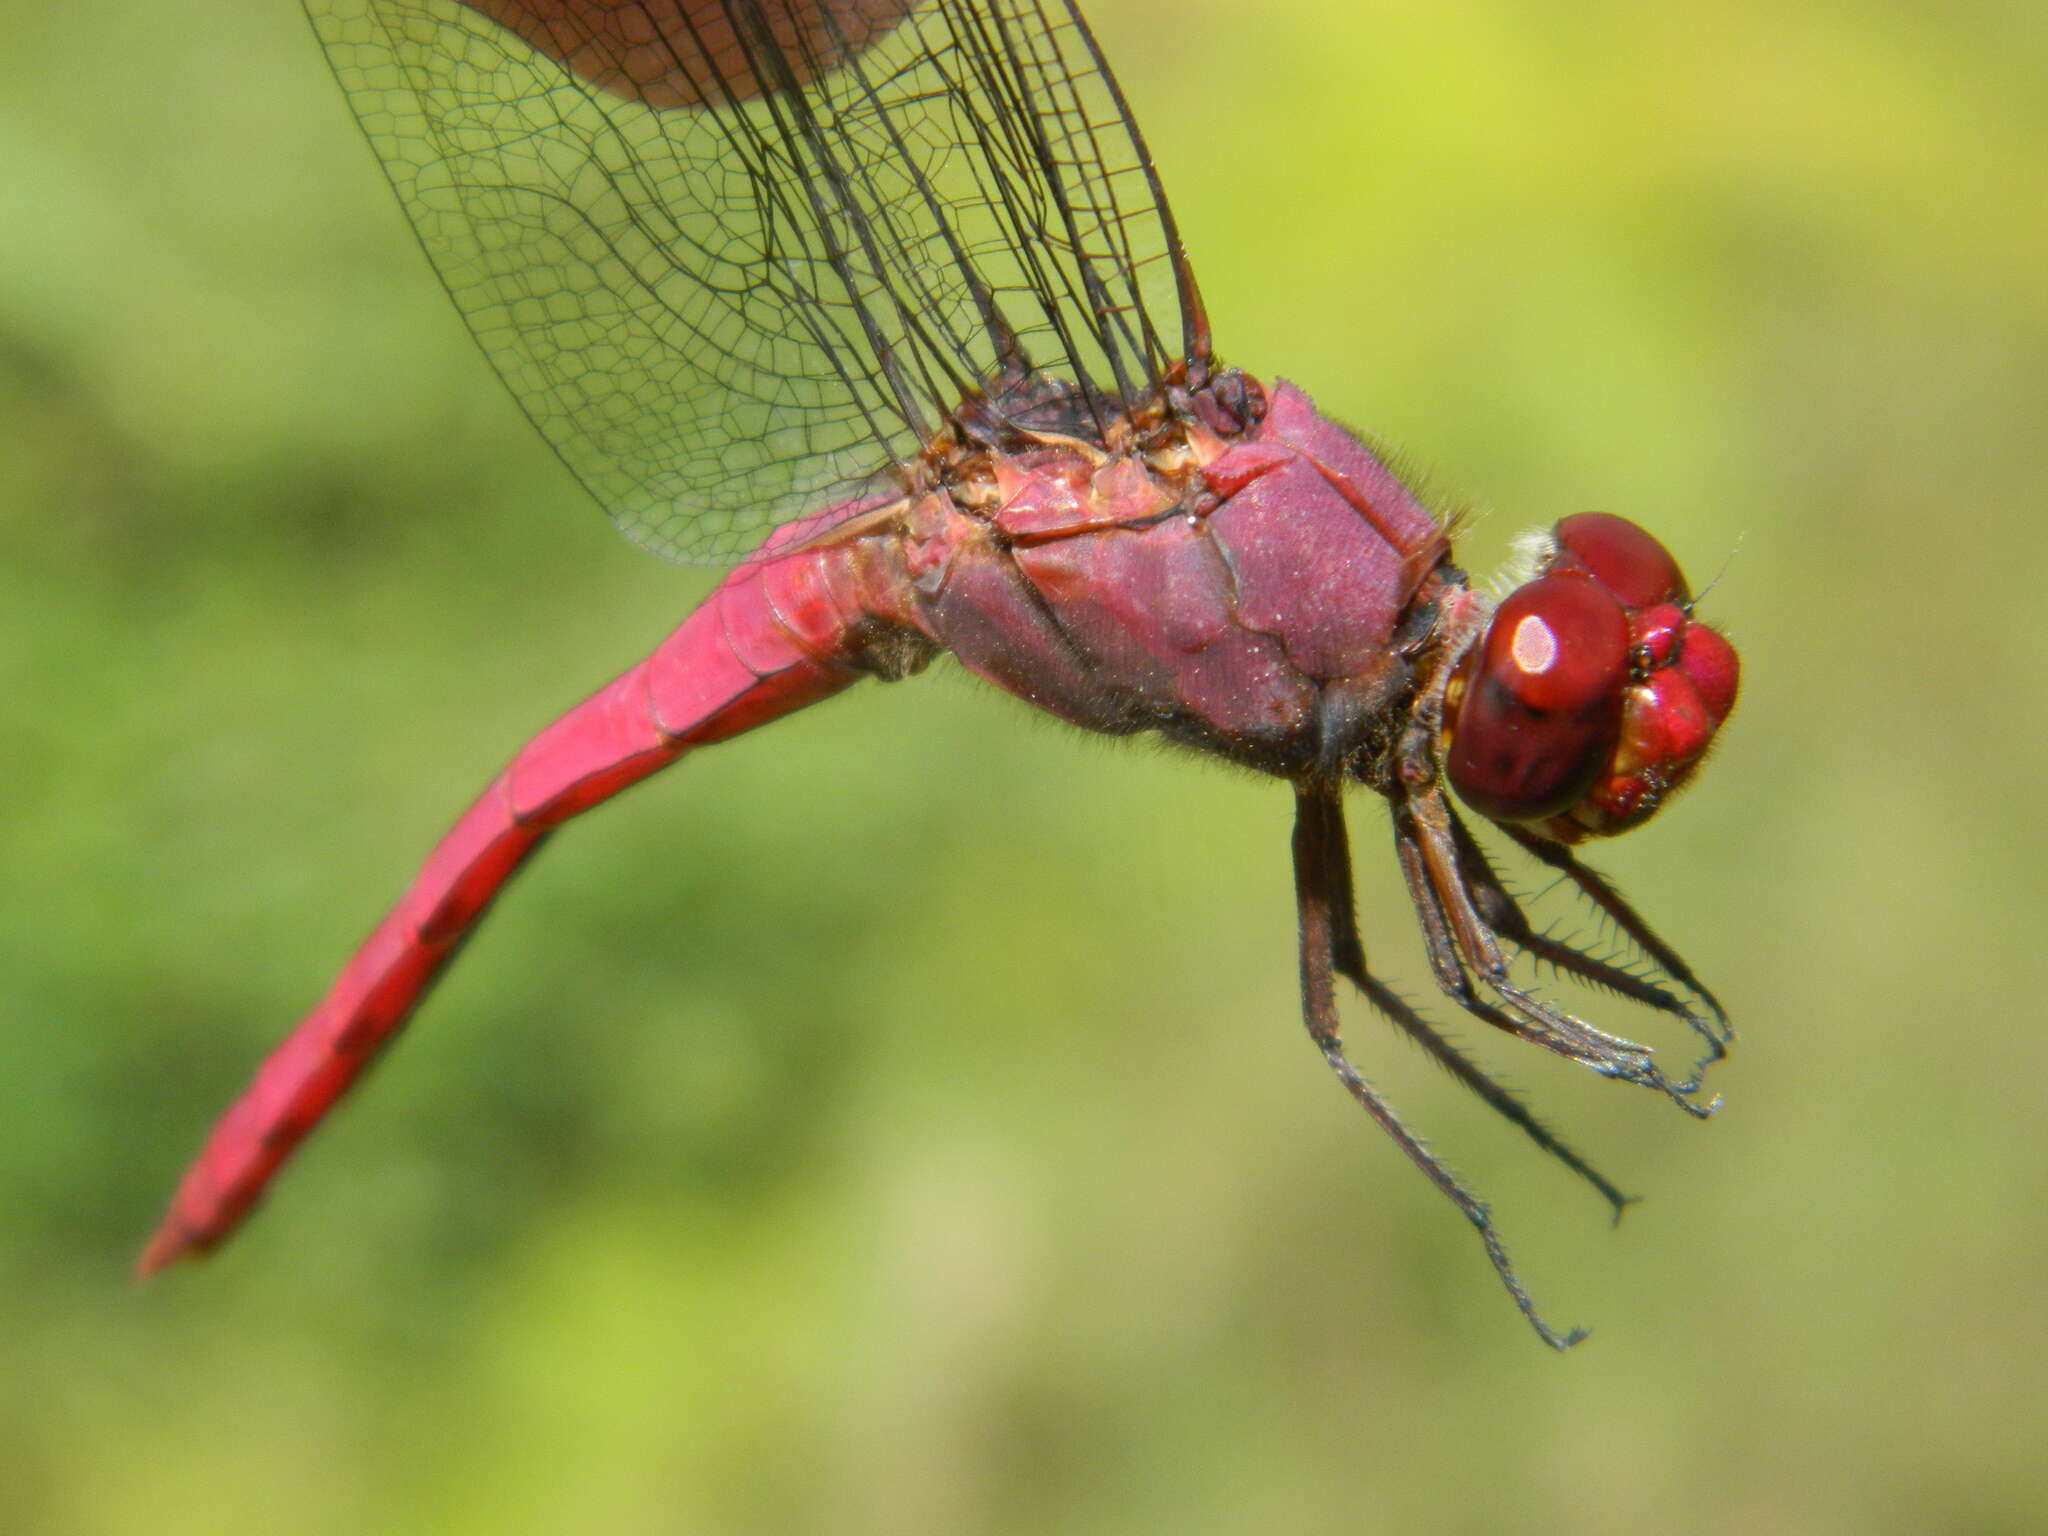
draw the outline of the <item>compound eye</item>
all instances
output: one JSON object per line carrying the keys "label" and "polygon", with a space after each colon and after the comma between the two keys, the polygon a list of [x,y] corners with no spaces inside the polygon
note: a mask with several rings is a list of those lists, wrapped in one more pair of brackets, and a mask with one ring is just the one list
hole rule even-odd
{"label": "compound eye", "polygon": [[1690,595],[1683,573],[1660,541],[1631,521],[1609,513],[1581,513],[1562,519],[1552,531],[1558,554],[1553,570],[1581,569],[1603,585],[1626,607],[1635,611],[1666,603],[1685,606]]}
{"label": "compound eye", "polygon": [[1570,809],[1588,791],[1616,748],[1630,672],[1630,628],[1626,610],[1601,583],[1572,571],[1557,571],[1527,583],[1503,601],[1466,666],[1463,691],[1457,703],[1446,773],[1459,796],[1480,813],[1504,821],[1538,821]]}

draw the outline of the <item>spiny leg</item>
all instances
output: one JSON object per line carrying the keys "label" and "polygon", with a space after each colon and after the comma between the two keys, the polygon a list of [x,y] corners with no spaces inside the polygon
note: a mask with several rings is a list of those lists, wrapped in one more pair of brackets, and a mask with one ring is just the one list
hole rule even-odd
{"label": "spiny leg", "polygon": [[[1497,932],[1541,962],[1628,999],[1683,1020],[1706,1047],[1688,1082],[1678,1085],[1683,1092],[1695,1091],[1709,1068],[1727,1056],[1728,1035],[1725,1018],[1710,1019],[1692,1010],[1666,989],[1625,968],[1589,954],[1571,944],[1535,929],[1516,897],[1506,889],[1485,852],[1462,819],[1453,810],[1450,825],[1464,877],[1486,922]],[[1697,993],[1696,984],[1673,977]]]}
{"label": "spiny leg", "polygon": [[[1391,808],[1397,856],[1439,988],[1466,1012],[1497,1029],[1539,1045],[1575,1063],[1610,1072],[1618,1061],[1651,1071],[1649,1050],[1580,1024],[1572,1033],[1556,1033],[1541,1022],[1512,1018],[1478,994],[1451,919],[1431,877],[1413,821],[1405,806],[1396,800]],[[1474,910],[1472,921],[1481,921]]]}
{"label": "spiny leg", "polygon": [[[1440,790],[1433,785],[1392,802],[1397,849],[1442,988],[1467,1012],[1606,1076],[1653,1089],[1696,1117],[1706,1118],[1716,1106],[1696,1103],[1697,1082],[1674,1084],[1654,1063],[1651,1049],[1599,1030],[1533,996],[1513,981],[1492,928],[1482,915],[1462,867],[1451,830],[1453,815]],[[1505,1011],[1487,1006],[1472,987],[1475,979],[1503,1001]]]}
{"label": "spiny leg", "polygon": [[1497,1274],[1519,1310],[1545,1343],[1561,1351],[1576,1345],[1585,1335],[1582,1329],[1559,1334],[1544,1322],[1516,1274],[1486,1208],[1397,1118],[1388,1104],[1348,1061],[1341,1044],[1334,990],[1334,964],[1340,943],[1341,882],[1335,881],[1329,864],[1328,807],[1315,802],[1334,800],[1340,791],[1334,784],[1297,785],[1297,817],[1293,845],[1300,938],[1300,960],[1304,1023],[1329,1067],[1360,1105],[1435,1186],[1454,1203],[1478,1233]]}
{"label": "spiny leg", "polygon": [[1565,875],[1590,901],[1611,919],[1626,936],[1671,977],[1694,993],[1710,1009],[1720,1026],[1720,1039],[1725,1044],[1735,1038],[1725,1008],[1677,953],[1639,915],[1621,893],[1599,873],[1579,861],[1569,848],[1518,826],[1502,825],[1501,830],[1534,858]]}
{"label": "spiny leg", "polygon": [[[1449,831],[1451,813],[1440,793],[1395,800],[1392,806],[1392,825],[1399,862],[1422,927],[1440,987],[1464,1008],[1498,1024],[1498,1017],[1486,1015],[1473,983],[1481,982],[1514,1004],[1521,995],[1512,984],[1497,939],[1465,881]],[[1571,1016],[1538,1007],[1530,1015],[1506,1026],[1510,1031],[1580,1063],[1619,1075],[1653,1071],[1650,1049],[1599,1030]]]}
{"label": "spiny leg", "polygon": [[[1585,1180],[1609,1203],[1616,1221],[1631,1200],[1516,1098],[1410,1005],[1369,972],[1359,931],[1347,825],[1340,797],[1319,795],[1301,803],[1300,814],[1317,818],[1312,832],[1333,898],[1333,954],[1335,969],[1353,983],[1369,1002],[1419,1045],[1453,1077],[1530,1138],[1536,1145]],[[1497,1021],[1498,1027],[1511,1028],[1504,1018]]]}
{"label": "spiny leg", "polygon": [[[1440,987],[1460,1008],[1487,1023],[1603,1074],[1669,1090],[1654,1065],[1648,1048],[1623,1040],[1530,1001],[1520,1015],[1514,1017],[1484,999],[1475,987],[1475,976],[1512,1000],[1524,996],[1506,980],[1506,966],[1493,935],[1460,879],[1445,877],[1426,854],[1424,836],[1408,804],[1397,801],[1393,807],[1393,827],[1398,857]],[[1457,901],[1456,915],[1446,903]]]}

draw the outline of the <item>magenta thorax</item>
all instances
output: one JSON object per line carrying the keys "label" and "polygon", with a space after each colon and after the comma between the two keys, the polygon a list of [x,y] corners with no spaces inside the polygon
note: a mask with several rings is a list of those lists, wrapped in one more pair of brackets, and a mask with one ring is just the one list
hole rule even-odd
{"label": "magenta thorax", "polygon": [[1195,424],[1172,455],[1114,452],[1074,440],[1048,439],[978,461],[976,481],[915,497],[889,540],[888,574],[869,565],[865,588],[892,587],[883,605],[978,674],[1033,704],[1089,729],[1117,734],[1148,730],[1286,775],[1350,759],[1409,686],[1412,651],[1427,639],[1437,598],[1462,580],[1448,564],[1447,533],[1369,448],[1319,415],[1302,391],[1281,382],[1265,395],[1263,416],[1228,437]]}

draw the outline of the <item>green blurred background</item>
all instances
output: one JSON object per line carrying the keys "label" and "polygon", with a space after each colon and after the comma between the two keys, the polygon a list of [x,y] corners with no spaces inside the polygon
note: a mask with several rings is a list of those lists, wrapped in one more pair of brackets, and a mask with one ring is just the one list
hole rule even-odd
{"label": "green blurred background", "polygon": [[[1503,1041],[1487,1057],[1645,1202],[1613,1233],[1595,1202],[1355,1008],[1355,1054],[1488,1196],[1542,1306],[1596,1336],[1561,1360],[1528,1335],[1459,1222],[1330,1083],[1296,1023],[1284,790],[1159,751],[1080,738],[947,669],[838,701],[682,767],[562,837],[516,890],[371,1088],[310,1149],[256,1227],[214,1263],[137,1290],[126,1267],[203,1126],[318,991],[457,809],[529,731],[653,644],[710,579],[636,554],[583,501],[488,374],[415,249],[294,6],[279,0],[11,7],[0,165],[0,1524],[9,1532],[1098,1532],[1441,1531],[2020,1532],[2046,1524],[2043,1113],[2044,441],[2048,415],[2048,15],[2040,4],[1097,3],[1092,7],[1169,181],[1230,360],[1297,380],[1485,513],[1465,553],[1483,571],[1520,528],[1594,505],[1650,522],[1704,582],[1741,544],[1709,606],[1745,649],[1746,697],[1703,787],[1602,860],[1723,994],[1744,1032],[1712,1125]],[[1359,803],[1358,856],[1375,959],[1418,998],[1430,990],[1375,806]]]}

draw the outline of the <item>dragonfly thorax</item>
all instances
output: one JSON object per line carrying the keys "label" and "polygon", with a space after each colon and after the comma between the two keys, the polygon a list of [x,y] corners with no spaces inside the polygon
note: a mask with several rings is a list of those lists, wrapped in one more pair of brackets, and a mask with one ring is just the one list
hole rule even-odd
{"label": "dragonfly thorax", "polygon": [[1443,528],[1363,443],[1317,414],[1305,395],[1284,382],[1267,391],[1240,375],[1218,375],[1207,389],[1164,402],[1155,417],[1093,439],[1034,430],[950,460],[950,483],[907,502],[899,532],[902,610],[920,631],[986,679],[1071,722],[1112,735],[1149,731],[1292,778],[1350,757],[1388,718],[1413,681],[1413,656],[1427,641],[1436,592],[1454,578]]}

